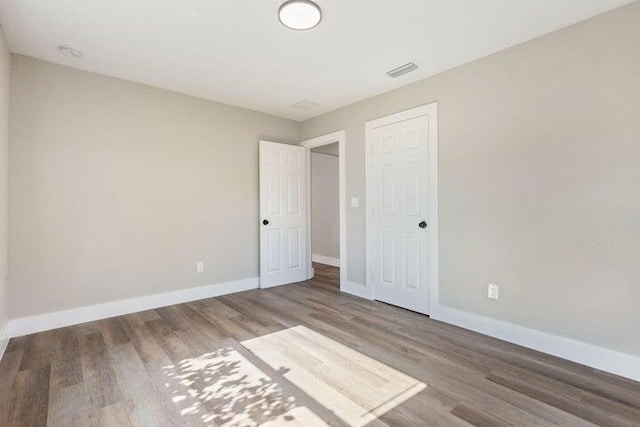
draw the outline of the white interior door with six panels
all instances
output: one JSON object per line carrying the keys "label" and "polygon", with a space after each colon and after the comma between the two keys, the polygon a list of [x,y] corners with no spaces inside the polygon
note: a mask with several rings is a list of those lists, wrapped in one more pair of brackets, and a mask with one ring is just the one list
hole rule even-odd
{"label": "white interior door with six panels", "polygon": [[429,122],[428,115],[379,127],[373,130],[372,167],[374,184],[372,221],[373,245],[373,278],[375,299],[425,314],[429,314],[429,226],[428,222],[429,204]]}
{"label": "white interior door with six panels", "polygon": [[307,260],[306,175],[306,149],[303,147],[264,141],[260,141],[259,153],[260,181],[260,287],[264,288],[307,280]]}

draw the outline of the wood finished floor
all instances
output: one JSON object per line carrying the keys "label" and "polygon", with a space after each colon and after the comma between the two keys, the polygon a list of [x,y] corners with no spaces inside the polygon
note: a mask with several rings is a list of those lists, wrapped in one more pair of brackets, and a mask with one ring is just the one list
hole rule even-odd
{"label": "wood finished floor", "polygon": [[373,302],[338,293],[338,269],[316,264],[316,277],[312,281],[262,291],[256,290],[186,304],[182,304],[12,339],[0,364],[0,426],[145,426],[200,425],[223,426],[320,426],[324,425],[385,426],[507,426],[586,425],[640,426],[640,384],[452,326],[383,303]]}

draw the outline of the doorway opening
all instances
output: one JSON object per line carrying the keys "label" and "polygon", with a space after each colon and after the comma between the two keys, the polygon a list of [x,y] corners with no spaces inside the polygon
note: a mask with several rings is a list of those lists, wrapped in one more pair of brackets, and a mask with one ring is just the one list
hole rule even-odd
{"label": "doorway opening", "polygon": [[339,191],[339,144],[337,142],[313,148],[310,153],[311,199],[310,213],[311,217],[311,254],[314,271],[314,275],[321,277],[336,275],[336,268],[340,268]]}
{"label": "doorway opening", "polygon": [[324,271],[339,268],[340,284],[340,290],[348,292],[346,252],[346,214],[345,131],[339,131],[301,142],[300,146],[307,148],[307,228],[309,232],[307,236],[308,278],[312,278],[314,274],[313,262],[325,266]]}

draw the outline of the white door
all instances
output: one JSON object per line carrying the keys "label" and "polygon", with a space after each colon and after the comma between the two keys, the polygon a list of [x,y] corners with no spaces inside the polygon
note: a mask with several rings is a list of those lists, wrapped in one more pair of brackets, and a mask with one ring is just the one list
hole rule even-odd
{"label": "white door", "polygon": [[307,257],[306,178],[306,151],[303,147],[264,141],[260,141],[259,153],[260,181],[260,286],[264,288],[307,280]]}
{"label": "white door", "polygon": [[374,128],[372,132],[371,162],[373,183],[372,241],[372,268],[375,299],[425,314],[429,312],[429,241],[430,237],[429,220],[429,119],[427,115]]}

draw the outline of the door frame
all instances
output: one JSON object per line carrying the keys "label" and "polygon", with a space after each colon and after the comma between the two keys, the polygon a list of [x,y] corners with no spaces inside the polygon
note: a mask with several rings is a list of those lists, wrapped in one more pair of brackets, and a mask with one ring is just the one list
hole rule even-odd
{"label": "door frame", "polygon": [[423,116],[429,116],[429,126],[428,130],[429,138],[429,225],[430,230],[429,253],[429,313],[433,313],[433,309],[438,306],[439,275],[438,270],[438,232],[439,228],[438,215],[438,108],[437,101],[428,104],[365,122],[365,129],[366,134],[365,138],[366,180],[365,178],[366,194],[365,200],[366,214],[366,273],[365,280],[367,289],[366,294],[371,299],[375,299],[375,288],[373,280],[373,201],[374,197],[373,172],[373,131],[377,128]]}
{"label": "door frame", "polygon": [[306,148],[307,176],[307,234],[308,278],[311,279],[314,274],[312,265],[311,200],[311,149],[335,143],[338,143],[339,151],[339,229],[340,237],[339,241],[340,251],[340,291],[349,293],[347,277],[347,245],[346,202],[346,132],[341,130],[302,141],[299,145]]}

